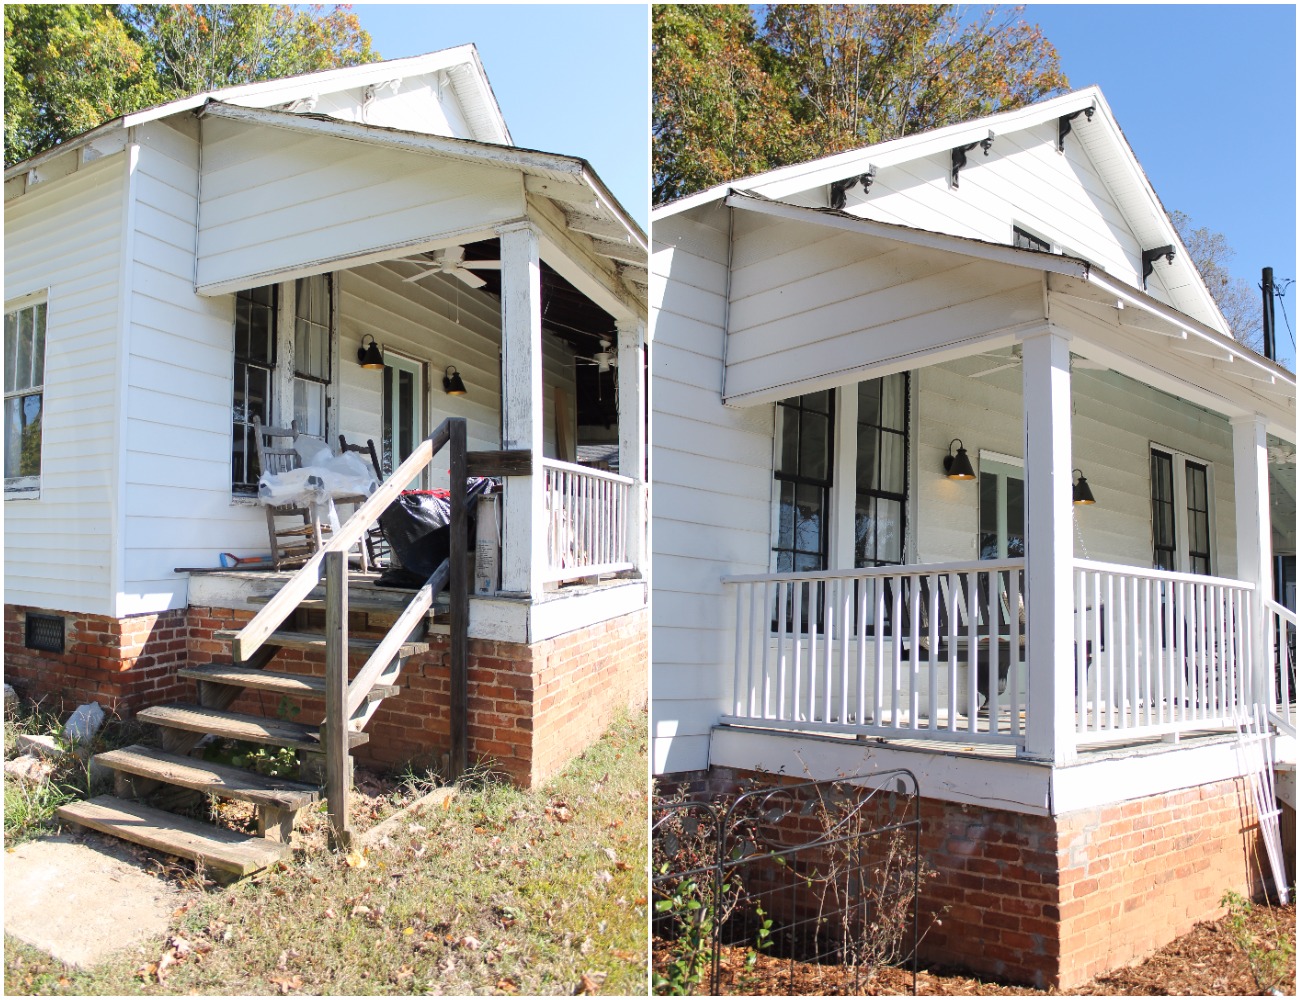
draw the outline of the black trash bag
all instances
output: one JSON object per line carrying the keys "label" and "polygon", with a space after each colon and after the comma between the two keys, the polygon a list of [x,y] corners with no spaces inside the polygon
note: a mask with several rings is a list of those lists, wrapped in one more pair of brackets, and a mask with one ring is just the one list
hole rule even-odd
{"label": "black trash bag", "polygon": [[[376,585],[414,589],[421,588],[450,554],[451,499],[444,492],[408,491],[401,494],[379,517],[380,526],[398,565],[391,567],[376,581]],[[491,491],[493,483],[490,478],[470,479],[466,491],[468,539],[467,551],[472,552],[475,544],[475,498]]]}

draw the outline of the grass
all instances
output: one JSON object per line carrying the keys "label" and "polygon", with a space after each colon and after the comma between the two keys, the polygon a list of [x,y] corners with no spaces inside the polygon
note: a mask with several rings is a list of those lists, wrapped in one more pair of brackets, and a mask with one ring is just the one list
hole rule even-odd
{"label": "grass", "polygon": [[543,790],[528,793],[494,782],[463,792],[443,806],[413,817],[387,841],[350,856],[320,852],[221,890],[193,891],[176,915],[172,936],[141,951],[131,950],[88,972],[74,971],[9,938],[5,944],[5,985],[7,994],[435,994],[647,994],[647,744],[644,713],[618,720],[599,742]]}
{"label": "grass", "polygon": [[[37,706],[20,710],[4,719],[4,757],[7,762],[20,754],[17,745],[19,735],[53,735],[64,753],[54,761],[54,769],[46,780],[36,783],[20,780],[9,774],[4,773],[4,834],[6,846],[12,846],[47,832],[55,825],[54,812],[60,805],[104,791],[106,787],[91,787],[86,761],[73,752],[64,740],[59,715]],[[89,746],[90,753],[98,753],[137,742],[143,734],[140,725],[109,715]]]}

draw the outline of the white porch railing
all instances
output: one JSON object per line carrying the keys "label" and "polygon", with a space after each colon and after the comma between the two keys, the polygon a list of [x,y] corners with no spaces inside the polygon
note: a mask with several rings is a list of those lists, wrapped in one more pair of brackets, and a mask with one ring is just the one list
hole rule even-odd
{"label": "white porch railing", "polygon": [[949,564],[896,566],[838,571],[763,574],[726,577],[722,581],[735,595],[734,683],[731,710],[721,721],[781,729],[925,738],[954,742],[1022,744],[1025,730],[1024,611],[1024,560],[1004,560]]}
{"label": "white porch railing", "polygon": [[1255,586],[1229,579],[1153,570],[1075,559],[1074,584],[1076,738],[1081,745],[1210,729],[1235,730],[1237,710],[1248,711],[1258,694],[1253,688],[1255,653],[1251,639]]}
{"label": "white porch railing", "polygon": [[1296,735],[1296,712],[1295,665],[1297,618],[1295,613],[1274,601],[1264,600],[1266,656],[1264,662],[1270,667],[1269,708],[1270,721],[1282,731],[1293,737]]}
{"label": "white porch railing", "polygon": [[545,480],[547,531],[547,561],[543,582],[555,582],[631,569],[634,565],[628,556],[628,519],[633,483],[630,478],[569,463],[544,458],[542,464]]}

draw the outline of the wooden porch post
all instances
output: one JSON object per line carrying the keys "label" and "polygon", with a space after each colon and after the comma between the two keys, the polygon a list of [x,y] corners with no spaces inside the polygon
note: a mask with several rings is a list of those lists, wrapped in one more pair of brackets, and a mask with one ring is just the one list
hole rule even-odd
{"label": "wooden porch post", "polygon": [[530,223],[519,223],[499,228],[502,290],[502,367],[503,449],[530,450],[533,475],[506,477],[504,495],[504,530],[502,564],[502,591],[536,597],[541,594],[541,574],[546,558],[545,479],[542,471],[543,445],[543,415],[540,260],[538,232]]}
{"label": "wooden porch post", "polygon": [[1231,418],[1233,433],[1233,463],[1237,561],[1237,578],[1257,587],[1254,599],[1250,603],[1250,642],[1252,670],[1252,695],[1256,704],[1266,703],[1269,696],[1269,665],[1263,662],[1265,646],[1263,601],[1273,597],[1271,537],[1271,517],[1267,463],[1267,421],[1260,415],[1246,415]]}
{"label": "wooden porch post", "polygon": [[1069,336],[1052,326],[1025,338],[1022,361],[1023,407],[1025,427],[1026,545],[1026,579],[1028,622],[1028,713],[1024,751],[1026,757],[1060,764],[1075,756],[1073,690],[1072,498],[1072,429]]}
{"label": "wooden porch post", "polygon": [[645,325],[640,319],[619,319],[616,324],[618,333],[619,439],[619,473],[633,479],[627,522],[627,557],[644,577],[648,576],[648,567],[644,560],[648,503],[647,484],[646,424]]}

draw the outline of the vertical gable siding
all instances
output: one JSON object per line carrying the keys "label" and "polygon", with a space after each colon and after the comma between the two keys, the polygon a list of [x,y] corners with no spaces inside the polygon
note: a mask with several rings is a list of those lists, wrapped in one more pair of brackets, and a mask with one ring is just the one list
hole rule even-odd
{"label": "vertical gable siding", "polygon": [[245,554],[268,550],[262,510],[231,501],[230,468],[233,347],[233,296],[201,297],[193,289],[198,149],[194,127],[181,131],[158,121],[141,128],[131,295],[125,471],[125,567],[120,615],[186,606],[187,578],[172,571],[179,566],[215,566],[222,550]]}
{"label": "vertical gable siding", "polygon": [[[1141,287],[1141,249],[1086,153],[1074,136],[1067,137],[1064,153],[1057,152],[1055,122],[1010,134],[997,136],[987,158],[978,147],[967,154],[967,166],[959,173],[959,189],[949,188],[950,154],[945,153],[882,169],[865,197],[860,187],[849,192],[846,210],[862,217],[1010,245],[1013,225],[1019,225],[1102,267],[1120,280]],[[1168,301],[1158,280],[1152,282],[1151,293]]]}
{"label": "vertical gable siding", "polygon": [[652,301],[654,305],[652,455],[654,478],[653,716],[654,770],[660,773],[707,767],[710,728],[721,715],[730,667],[724,661],[732,628],[732,611],[719,579],[726,573],[765,572],[769,566],[773,407],[728,408],[721,404],[723,332],[726,307],[727,221],[725,209],[674,217],[654,226],[654,250],[651,261]]}
{"label": "vertical gable siding", "polygon": [[117,350],[126,165],[126,155],[115,155],[9,201],[5,207],[5,294],[9,299],[48,288],[48,302],[40,500],[5,501],[5,602],[72,612],[111,614],[110,579],[112,561]]}

